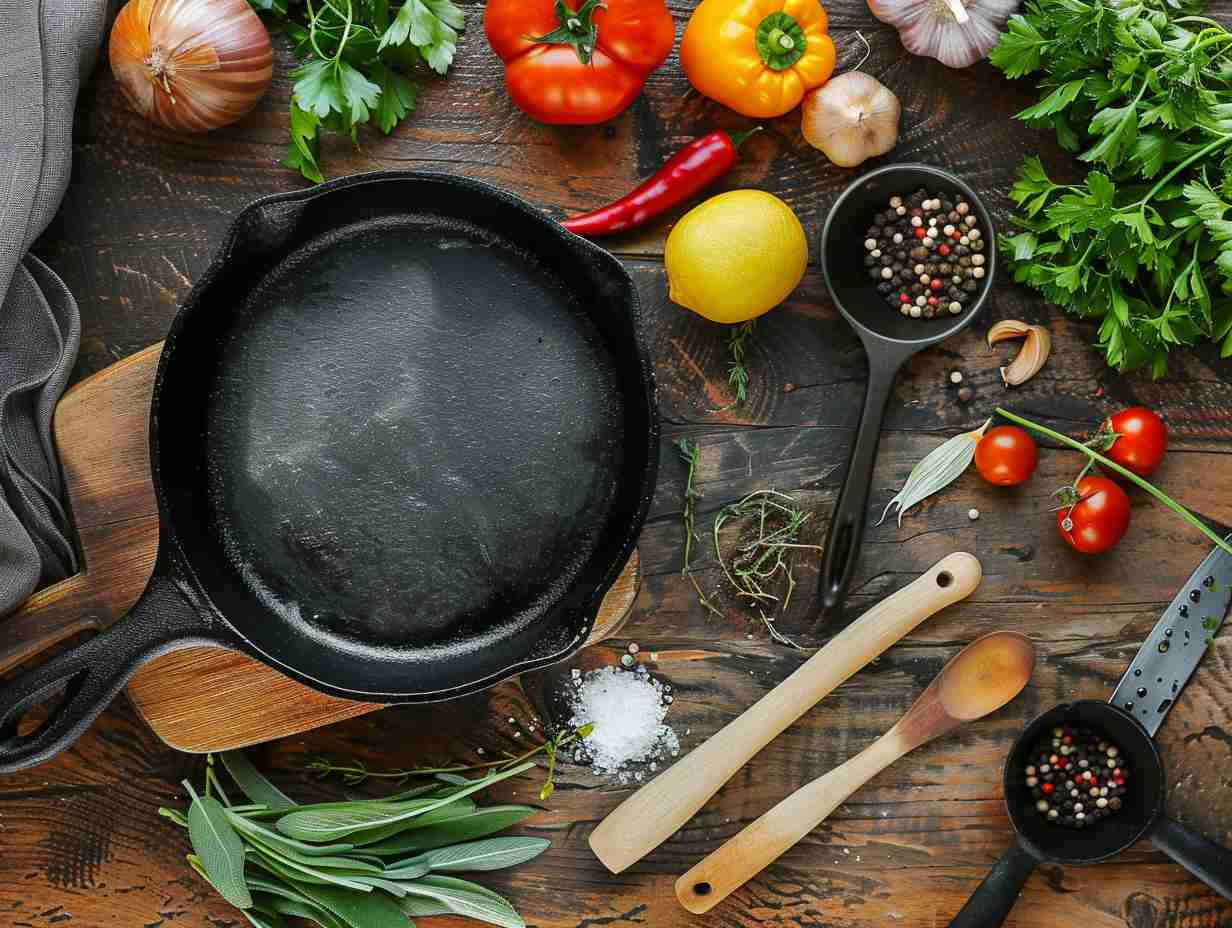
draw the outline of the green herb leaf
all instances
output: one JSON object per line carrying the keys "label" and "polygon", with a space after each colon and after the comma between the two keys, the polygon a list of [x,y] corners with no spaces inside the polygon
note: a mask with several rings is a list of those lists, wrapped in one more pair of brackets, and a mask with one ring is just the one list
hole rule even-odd
{"label": "green herb leaf", "polygon": [[417,799],[402,803],[379,807],[360,801],[352,803],[350,807],[321,811],[310,807],[289,813],[278,820],[277,829],[289,837],[307,841],[334,840],[386,826],[395,825],[444,806],[456,799],[531,769],[535,764],[528,762],[512,769],[492,774],[476,782],[454,796],[437,799]]}
{"label": "green herb leaf", "polygon": [[452,846],[427,852],[417,859],[429,866],[434,871],[482,871],[508,868],[533,859],[543,853],[550,845],[550,841],[541,838],[517,836],[496,838]]}
{"label": "green herb leaf", "polygon": [[244,850],[242,841],[228,821],[225,808],[215,798],[198,796],[190,783],[184,780],[184,785],[192,799],[187,816],[190,842],[209,881],[224,899],[241,910],[251,907],[252,899],[244,879]]}
{"label": "green herb leaf", "polygon": [[1079,78],[1061,85],[1038,103],[1018,113],[1017,118],[1025,120],[1030,119],[1036,119],[1059,112],[1071,104],[1079,95],[1086,83],[1086,78]]}
{"label": "green herb leaf", "polygon": [[387,134],[414,110],[416,103],[419,89],[416,83],[381,62],[372,65],[371,74],[378,84],[380,91],[377,107],[375,111],[376,123],[383,133]]}
{"label": "green herb leaf", "polygon": [[279,809],[295,807],[295,803],[259,772],[243,752],[238,750],[224,752],[219,755],[225,768],[251,802],[264,805],[270,809]]}
{"label": "green herb leaf", "polygon": [[459,818],[436,825],[405,831],[396,836],[380,842],[363,846],[365,851],[383,857],[397,857],[411,852],[427,850],[491,835],[519,823],[537,812],[535,808],[527,806],[506,805],[481,808]]}
{"label": "green herb leaf", "polygon": [[409,42],[420,51],[432,69],[442,74],[448,69],[454,57],[458,35],[465,25],[464,13],[449,0],[406,0],[381,38],[380,49]]}
{"label": "green herb leaf", "polygon": [[485,888],[461,879],[438,876],[430,876],[404,885],[410,895],[426,898],[446,907],[452,913],[482,921],[503,928],[525,928],[525,922],[505,899]]}
{"label": "green herb leaf", "polygon": [[393,898],[381,892],[359,893],[337,887],[306,884],[300,884],[301,891],[312,903],[329,912],[350,928],[407,928],[406,917]]}

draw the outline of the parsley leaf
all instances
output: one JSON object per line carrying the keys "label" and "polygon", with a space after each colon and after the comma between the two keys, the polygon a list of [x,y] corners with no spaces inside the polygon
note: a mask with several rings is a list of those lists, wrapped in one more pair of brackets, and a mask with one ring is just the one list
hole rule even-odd
{"label": "parsley leaf", "polygon": [[321,130],[347,134],[357,143],[359,127],[371,123],[388,135],[414,112],[422,81],[433,73],[444,76],[454,60],[459,34],[465,27],[465,14],[450,0],[324,0],[320,3],[300,3],[287,0],[250,0],[250,5],[270,23],[282,25],[302,63],[294,70],[290,116],[290,143],[284,164],[316,183],[324,176],[319,164]]}
{"label": "parsley leaf", "polygon": [[1012,17],[989,59],[1012,79],[1035,73],[1039,84],[1040,100],[1017,115],[1034,127],[1053,130],[1062,146],[1095,167],[1080,184],[1054,184],[1037,156],[1025,160],[1009,196],[1017,206],[1016,232],[1001,237],[1013,277],[1077,316],[1101,320],[1096,341],[1111,365],[1122,370],[1146,368],[1156,377],[1166,372],[1169,352],[1177,347],[1215,341],[1223,354],[1232,355],[1232,57],[1232,33],[1213,19],[1196,16],[1202,6],[1194,0],[1026,0],[1022,14]]}

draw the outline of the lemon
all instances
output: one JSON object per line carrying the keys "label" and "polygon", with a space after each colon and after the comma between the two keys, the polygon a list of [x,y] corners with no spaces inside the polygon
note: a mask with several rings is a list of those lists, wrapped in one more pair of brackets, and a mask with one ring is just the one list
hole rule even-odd
{"label": "lemon", "polygon": [[695,207],[678,222],[666,241],[665,256],[670,300],[714,322],[729,324],[744,322],[760,316],[781,303],[799,284],[807,267],[808,247],[803,227],[790,207],[776,196],[760,190],[738,190],[720,194]]}

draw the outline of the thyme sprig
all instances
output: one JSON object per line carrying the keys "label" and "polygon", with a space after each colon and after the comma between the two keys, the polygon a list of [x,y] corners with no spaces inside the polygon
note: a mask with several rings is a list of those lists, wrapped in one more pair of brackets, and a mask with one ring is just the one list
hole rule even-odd
{"label": "thyme sprig", "polygon": [[737,404],[745,402],[747,398],[747,389],[749,381],[749,375],[745,362],[749,341],[754,331],[756,320],[750,320],[734,327],[729,335],[727,346],[729,358],[728,384],[735,392]]}
{"label": "thyme sprig", "polygon": [[539,792],[540,800],[547,800],[555,791],[554,777],[558,752],[564,747],[590,735],[595,728],[592,722],[574,729],[563,731],[545,740],[545,742],[517,755],[507,752],[497,759],[469,764],[373,770],[362,759],[354,758],[344,762],[335,762],[330,758],[321,756],[310,758],[302,768],[320,780],[339,776],[345,784],[353,786],[361,785],[371,780],[390,780],[400,786],[414,778],[482,771],[502,772],[518,766],[542,754],[546,756],[548,763],[546,779]]}
{"label": "thyme sprig", "polygon": [[[799,543],[799,533],[810,515],[798,509],[792,496],[773,490],[755,491],[720,510],[714,521],[713,540],[717,558],[726,578],[738,597],[752,602],[773,640],[798,650],[805,650],[777,629],[770,614],[778,603],[781,612],[787,610],[796,584],[791,553],[796,550],[821,550],[821,546]],[[752,537],[737,544],[730,562],[724,558],[721,540],[722,529],[735,520],[755,520],[756,532]],[[786,589],[781,599],[770,589],[779,582],[785,582]]]}

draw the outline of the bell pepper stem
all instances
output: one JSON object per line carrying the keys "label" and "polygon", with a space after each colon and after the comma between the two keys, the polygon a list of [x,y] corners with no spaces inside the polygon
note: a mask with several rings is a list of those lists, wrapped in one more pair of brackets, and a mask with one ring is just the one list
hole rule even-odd
{"label": "bell pepper stem", "polygon": [[1124,477],[1157,499],[1187,522],[1199,530],[1227,553],[1232,554],[1232,546],[1195,515],[1144,479],[1123,466],[1107,458],[1081,442],[998,407],[995,412],[1005,419],[1063,444],[1088,456],[1091,460]]}

